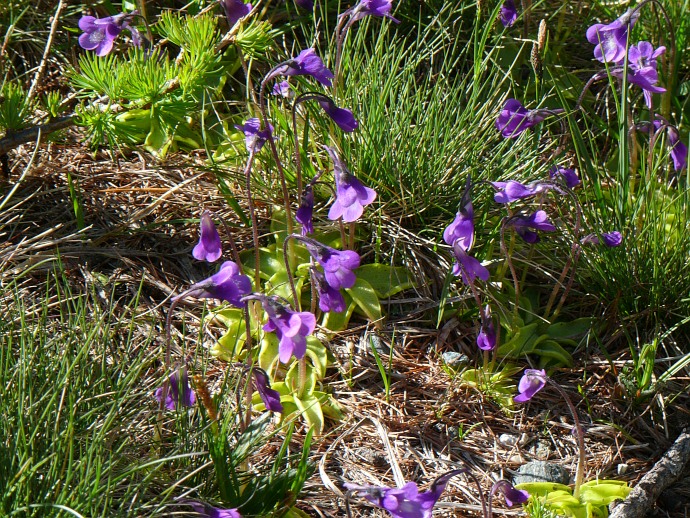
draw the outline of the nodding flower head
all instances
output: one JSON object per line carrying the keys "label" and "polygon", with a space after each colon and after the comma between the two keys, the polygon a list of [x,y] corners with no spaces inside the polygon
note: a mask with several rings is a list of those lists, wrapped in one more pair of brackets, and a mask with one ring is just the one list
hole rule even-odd
{"label": "nodding flower head", "polygon": [[504,27],[510,27],[514,24],[517,19],[518,15],[514,0],[505,0],[500,10],[500,18],[501,22]]}
{"label": "nodding flower head", "polygon": [[314,200],[313,186],[309,183],[304,189],[300,205],[295,214],[295,218],[302,226],[301,232],[303,236],[314,233],[313,220],[313,214],[315,199]]}
{"label": "nodding flower head", "polygon": [[555,166],[550,169],[549,174],[551,179],[556,180],[554,179],[562,178],[568,188],[572,189],[581,183],[581,181],[574,169],[566,168],[558,166]]}
{"label": "nodding flower head", "polygon": [[[182,407],[190,407],[194,405],[196,398],[194,392],[190,386],[188,374],[186,368],[180,367],[171,374],[168,380],[169,386],[165,397],[164,406],[170,410],[175,410],[178,405]],[[161,403],[163,398],[164,388],[160,387],[155,392],[155,396]]]}
{"label": "nodding flower head", "polygon": [[551,189],[552,185],[540,182],[533,182],[528,185],[512,180],[505,182],[491,182],[491,184],[497,191],[493,199],[498,203],[509,203],[521,199],[533,196]]}
{"label": "nodding flower head", "polygon": [[476,340],[477,346],[482,350],[490,351],[496,348],[497,342],[497,338],[490,307],[488,304],[485,308],[484,317],[481,323],[481,328]]}
{"label": "nodding flower head", "polygon": [[608,247],[618,247],[622,242],[622,234],[618,231],[613,231],[611,232],[601,234],[601,241],[597,235],[598,234],[589,234],[581,239],[581,244],[592,244],[597,245],[603,242],[604,245]]}
{"label": "nodding flower head", "polygon": [[245,136],[245,142],[247,150],[251,153],[255,153],[260,150],[268,139],[272,138],[273,126],[269,123],[267,128],[261,130],[261,124],[258,118],[250,118],[242,125],[235,125],[235,128],[243,132]]}
{"label": "nodding flower head", "polygon": [[[636,45],[631,46],[628,53],[628,60],[629,68],[628,79],[629,83],[634,84],[642,89],[647,107],[652,108],[652,94],[666,92],[666,89],[657,85],[659,80],[657,70],[657,63],[656,58],[663,54],[666,50],[664,46],[654,49],[651,43],[645,41],[641,41]],[[623,78],[624,72],[623,67],[616,67],[610,74],[616,77]]]}
{"label": "nodding flower head", "polygon": [[595,45],[594,52],[594,56],[598,61],[619,64],[625,60],[625,54],[627,46],[628,33],[628,29],[633,26],[639,16],[639,12],[630,9],[611,24],[596,24],[588,28],[586,35],[587,39],[590,43]]}
{"label": "nodding flower head", "polygon": [[251,281],[246,275],[242,274],[239,266],[235,263],[231,261],[226,261],[221,266],[218,272],[209,278],[194,284],[190,288],[180,295],[173,297],[173,301],[189,296],[199,299],[210,298],[216,299],[228,302],[236,306],[242,308],[247,304],[241,298],[251,292]]}
{"label": "nodding flower head", "polygon": [[401,22],[389,14],[392,8],[392,0],[360,0],[358,4],[350,10],[346,11],[343,15],[349,14],[352,22],[359,20],[367,16],[386,17],[395,23],[399,23]]}
{"label": "nodding flower head", "polygon": [[521,133],[543,121],[546,117],[562,112],[562,109],[550,110],[543,109],[531,110],[527,110],[520,102],[515,99],[508,99],[505,104],[496,121],[496,127],[505,138],[517,138]]}
{"label": "nodding flower head", "polygon": [[128,29],[131,35],[133,44],[137,46],[141,46],[141,38],[137,29],[130,25],[132,18],[139,13],[135,10],[131,13],[123,13],[103,18],[96,18],[92,16],[82,16],[78,23],[79,27],[85,33],[80,36],[78,40],[81,47],[87,50],[94,50],[98,56],[104,56],[111,52],[113,48],[115,40],[123,29]]}
{"label": "nodding flower head", "polygon": [[472,203],[469,200],[464,206],[459,209],[454,220],[444,231],[443,236],[444,240],[447,244],[452,246],[457,241],[467,251],[471,249],[474,241],[475,235],[473,216],[474,216]]}
{"label": "nodding flower head", "polygon": [[431,518],[434,506],[441,496],[450,478],[466,470],[453,470],[436,479],[429,490],[420,493],[417,484],[410,481],[401,488],[394,488],[370,486],[362,486],[349,483],[344,484],[347,489],[361,496],[373,504],[389,512],[393,518]]}
{"label": "nodding flower head", "polygon": [[547,377],[545,370],[526,369],[522,377],[519,382],[518,387],[519,395],[514,397],[513,400],[520,403],[526,402],[530,400],[546,385]]}
{"label": "nodding flower head", "polygon": [[246,16],[252,11],[252,4],[246,4],[241,0],[219,0],[224,11],[228,22],[228,26],[231,28],[242,18]]}
{"label": "nodding flower head", "polygon": [[457,240],[452,247],[456,262],[452,269],[453,275],[461,277],[465,285],[470,285],[477,277],[486,282],[489,277],[489,271],[483,266],[479,260],[469,255],[463,246],[460,240]]}
{"label": "nodding flower head", "polygon": [[242,518],[240,514],[236,508],[230,509],[220,508],[199,502],[187,502],[201,518]]}
{"label": "nodding flower head", "polygon": [[526,242],[532,244],[538,242],[540,239],[536,231],[551,232],[555,231],[556,227],[549,221],[547,213],[543,210],[539,210],[532,214],[527,216],[521,215],[514,216],[509,220],[508,225],[513,226],[520,237]]}
{"label": "nodding flower head", "polygon": [[319,295],[319,308],[324,312],[333,312],[338,313],[343,312],[346,308],[345,301],[343,296],[339,289],[333,288],[327,281],[323,272],[315,268],[311,268],[311,277],[314,284]]}
{"label": "nodding flower head", "polygon": [[353,112],[345,108],[340,108],[329,98],[324,96],[319,98],[318,103],[328,116],[345,132],[352,132],[358,128],[358,122],[354,117]]}
{"label": "nodding flower head", "polygon": [[498,492],[504,497],[506,504],[509,507],[527,502],[530,496],[528,492],[524,490],[519,490],[515,488],[506,480],[499,480],[492,487],[490,495],[491,497]]}
{"label": "nodding flower head", "polygon": [[201,216],[200,229],[200,238],[198,243],[193,249],[192,254],[194,258],[201,261],[214,262],[219,259],[222,255],[221,239],[214,224],[209,211],[204,211]]}
{"label": "nodding flower head", "polygon": [[311,0],[296,0],[296,4],[303,9],[308,10],[313,10],[314,4],[315,3]]}
{"label": "nodding flower head", "polygon": [[336,187],[336,199],[329,211],[328,216],[329,220],[336,220],[341,217],[347,223],[356,221],[363,213],[364,207],[372,203],[376,197],[376,193],[373,189],[366,187],[353,175],[349,171],[335,151],[335,150],[329,147],[325,146],[334,164],[334,175]]}
{"label": "nodding flower head", "polygon": [[256,293],[246,298],[253,298],[260,301],[268,316],[268,322],[263,326],[264,330],[270,332],[274,331],[279,340],[279,359],[285,365],[293,355],[299,360],[306,354],[306,337],[314,332],[316,325],[316,319],[313,313],[307,312],[297,312],[282,303],[275,297],[270,297]]}
{"label": "nodding flower head", "polygon": [[[688,153],[688,148],[683,142],[677,127],[673,126],[664,118],[657,114],[653,123],[654,131],[658,131],[665,127],[668,139],[668,145],[671,149],[670,153],[674,166],[676,172],[681,170],[687,165]],[[651,125],[647,122],[637,126],[640,131],[648,132]]]}
{"label": "nodding flower head", "polygon": [[252,374],[254,381],[254,386],[266,408],[270,411],[281,413],[283,410],[283,406],[280,400],[280,396],[279,392],[271,388],[270,381],[267,373],[263,370],[254,366],[252,369]]}
{"label": "nodding flower head", "polygon": [[678,129],[672,126],[667,126],[668,134],[668,144],[671,149],[671,156],[674,166],[674,170],[677,172],[681,170],[687,166],[688,155],[688,148],[682,141]]}
{"label": "nodding flower head", "polygon": [[323,268],[326,282],[333,288],[338,290],[342,288],[351,288],[354,284],[356,280],[356,276],[354,272],[360,265],[361,260],[359,255],[356,251],[348,250],[340,251],[320,243],[312,239],[301,237],[296,237],[296,239],[302,242],[312,256]]}
{"label": "nodding flower head", "polygon": [[296,58],[289,60],[282,65],[275,68],[272,73],[265,78],[264,82],[281,75],[286,76],[292,76],[307,75],[312,77],[325,86],[329,87],[332,86],[333,73],[326,67],[321,59],[316,53],[314,49],[310,48],[302,51]]}

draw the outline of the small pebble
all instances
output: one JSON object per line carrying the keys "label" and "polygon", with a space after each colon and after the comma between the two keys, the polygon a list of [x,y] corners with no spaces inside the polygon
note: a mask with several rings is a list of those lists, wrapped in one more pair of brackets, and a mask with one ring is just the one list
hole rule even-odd
{"label": "small pebble", "polygon": [[519,441],[519,437],[515,435],[507,434],[503,433],[498,438],[498,443],[502,446],[506,448],[512,448],[518,445]]}
{"label": "small pebble", "polygon": [[445,364],[452,368],[459,368],[469,364],[470,360],[468,356],[464,354],[458,352],[452,351],[447,351],[442,354],[442,358]]}
{"label": "small pebble", "polygon": [[624,463],[622,463],[617,465],[617,474],[620,475],[624,475],[628,472],[629,468],[629,465]]}

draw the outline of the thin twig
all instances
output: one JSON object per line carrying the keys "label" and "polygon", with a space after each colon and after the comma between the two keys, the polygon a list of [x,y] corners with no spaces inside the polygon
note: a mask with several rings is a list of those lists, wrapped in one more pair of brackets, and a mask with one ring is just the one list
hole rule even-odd
{"label": "thin twig", "polygon": [[44,74],[48,58],[52,45],[55,33],[57,30],[61,12],[65,4],[63,0],[60,0],[56,8],[51,25],[50,31],[44,50],[43,56],[35,75],[27,95],[27,102],[29,102],[34,96],[41,80]]}

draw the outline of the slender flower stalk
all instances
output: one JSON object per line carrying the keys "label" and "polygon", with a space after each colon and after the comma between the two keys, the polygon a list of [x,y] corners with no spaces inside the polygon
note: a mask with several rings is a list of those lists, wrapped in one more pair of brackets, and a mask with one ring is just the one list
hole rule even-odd
{"label": "slender flower stalk", "polygon": [[[242,309],[245,325],[245,345],[247,352],[246,367],[251,373],[253,366],[253,346],[249,305],[246,303]],[[239,394],[237,407],[240,413],[240,421],[243,427],[242,432],[250,425],[252,416],[251,407],[251,392],[249,389],[249,379],[245,386],[245,412],[243,418],[241,414],[242,410],[239,400]],[[225,219],[220,218],[227,236],[233,259],[237,265],[241,265],[241,259],[230,229]],[[255,258],[259,257],[255,248]]]}
{"label": "slender flower stalk", "polygon": [[[288,233],[292,233],[294,224],[292,220],[292,211],[288,189],[282,162],[278,153],[273,136],[268,139],[269,144],[279,175],[283,197],[284,206],[286,213],[286,221]],[[267,82],[265,78],[261,83],[259,101],[264,128],[269,126],[267,108],[265,101],[265,90]]]}
{"label": "slender flower stalk", "polygon": [[579,491],[584,479],[584,471],[586,459],[586,455],[584,437],[584,431],[580,422],[577,411],[566,391],[557,383],[546,374],[545,370],[526,369],[518,385],[519,395],[514,397],[514,401],[521,403],[529,401],[543,388],[548,384],[555,389],[566,403],[573,418],[574,430],[577,440],[579,453],[573,495],[576,499],[579,498]]}
{"label": "slender flower stalk", "polygon": [[338,23],[335,30],[336,46],[336,54],[334,70],[335,75],[334,80],[333,92],[335,93],[340,75],[340,68],[343,44],[347,33],[352,25],[357,21],[367,16],[371,16],[388,18],[395,23],[401,23],[389,13],[392,9],[392,0],[360,0],[358,4],[338,15]]}
{"label": "slender flower stalk", "polygon": [[291,112],[293,133],[295,142],[295,162],[298,192],[302,193],[302,184],[301,163],[299,147],[299,137],[297,129],[297,108],[301,103],[312,100],[316,100],[328,116],[345,132],[353,132],[358,126],[358,122],[350,110],[343,108],[339,108],[331,98],[321,93],[312,91],[299,95],[294,101]]}

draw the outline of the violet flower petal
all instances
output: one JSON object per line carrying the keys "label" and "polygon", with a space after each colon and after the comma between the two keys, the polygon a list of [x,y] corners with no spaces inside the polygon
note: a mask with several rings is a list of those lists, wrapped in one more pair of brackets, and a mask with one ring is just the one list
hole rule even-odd
{"label": "violet flower petal", "polygon": [[527,402],[546,385],[547,376],[545,370],[526,369],[522,377],[519,382],[518,387],[519,395],[514,397],[513,400],[520,403]]}
{"label": "violet flower petal", "polygon": [[228,302],[237,307],[243,308],[246,304],[241,298],[251,292],[251,281],[248,276],[242,274],[238,265],[231,261],[226,261],[220,267],[219,271],[209,278],[194,284],[186,291],[182,295],[172,298],[176,300],[181,296],[190,296],[197,299],[212,298]]}
{"label": "violet flower petal", "polygon": [[204,211],[201,216],[200,229],[200,238],[199,242],[193,249],[192,254],[194,258],[201,261],[214,262],[222,256],[222,252],[221,239],[215,226],[211,218],[211,213],[208,211]]}

